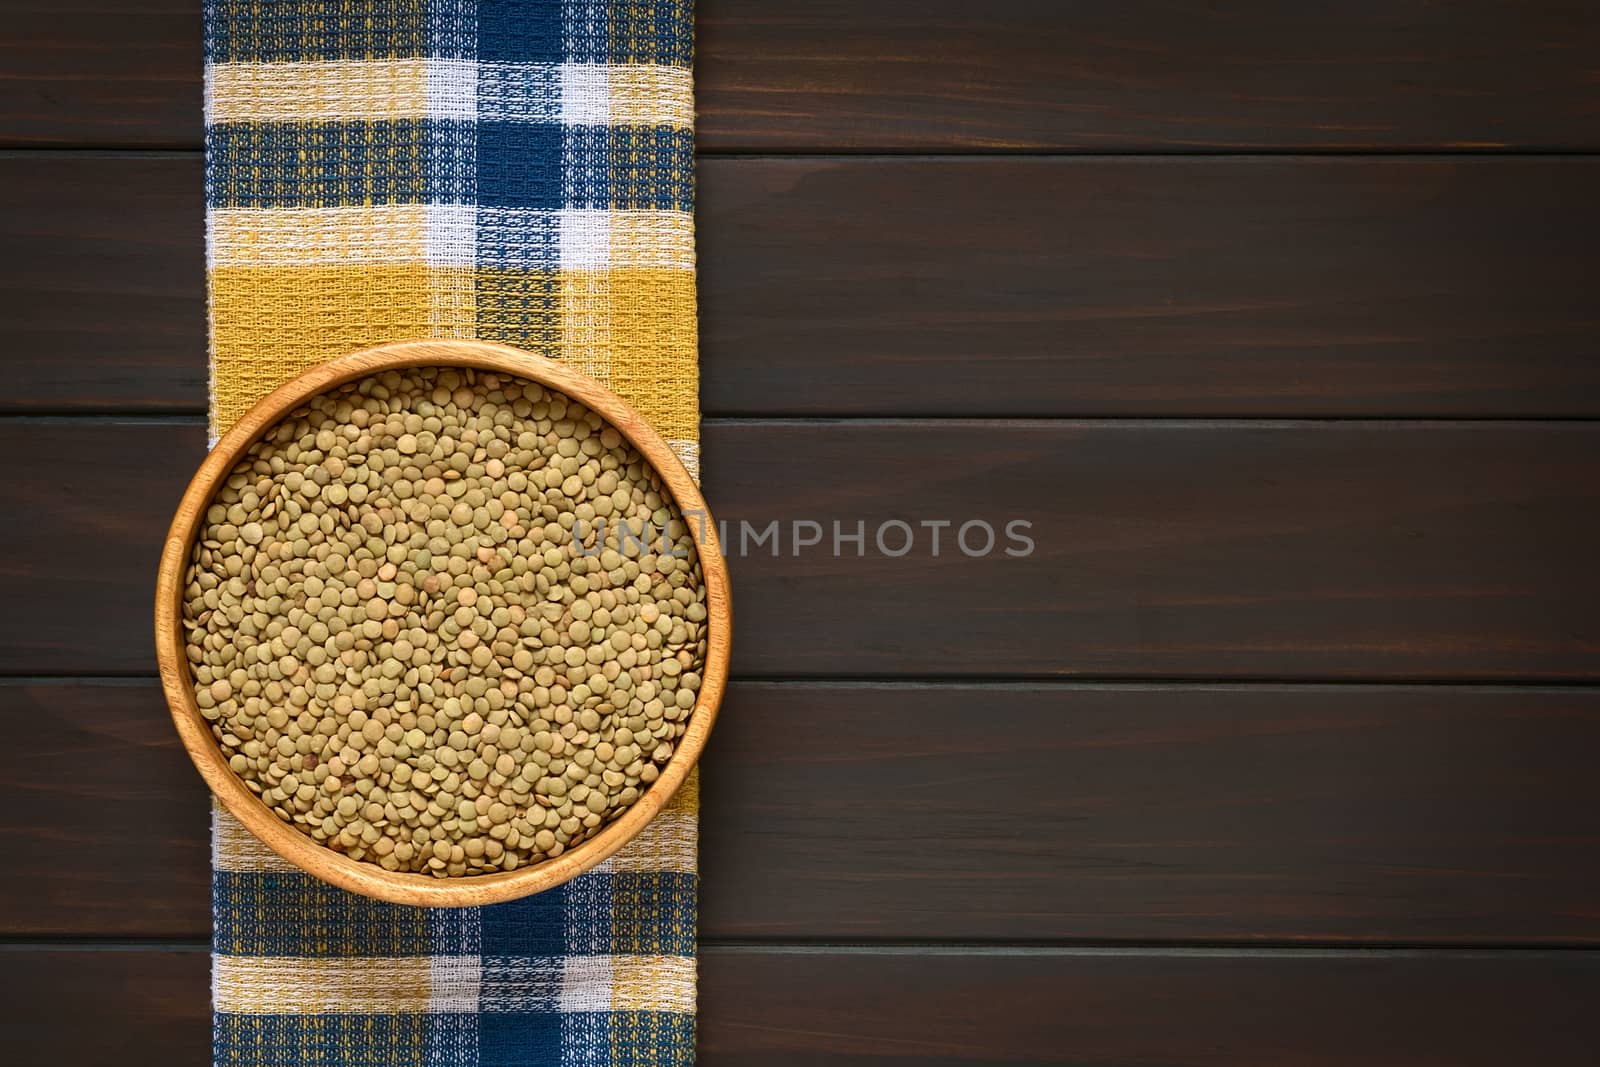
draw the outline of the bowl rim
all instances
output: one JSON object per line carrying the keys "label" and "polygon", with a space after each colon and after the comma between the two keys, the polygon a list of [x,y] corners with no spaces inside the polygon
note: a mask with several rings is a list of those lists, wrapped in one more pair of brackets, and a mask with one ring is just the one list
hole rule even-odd
{"label": "bowl rim", "polygon": [[[699,758],[716,717],[727,683],[732,623],[729,581],[715,526],[698,486],[670,447],[633,407],[599,382],[558,361],[499,344],[459,340],[415,340],[379,345],[317,364],[272,391],[223,434],[189,482],[164,541],[157,583],[154,617],[159,672],[168,707],[185,750],[217,800],[269,849],[302,871],[344,889],[392,903],[431,906],[474,906],[516,899],[560,885],[604,861],[633,839],[676,794]],[[686,730],[658,778],[625,812],[594,835],[557,858],[507,872],[446,878],[421,873],[393,872],[332,850],[281,820],[229,767],[195,699],[182,628],[182,604],[191,549],[211,500],[244,452],[266,431],[304,402],[339,385],[381,372],[425,366],[466,368],[523,377],[584,403],[615,427],[657,471],[683,513],[703,515],[697,549],[707,596],[707,650],[700,691]]]}

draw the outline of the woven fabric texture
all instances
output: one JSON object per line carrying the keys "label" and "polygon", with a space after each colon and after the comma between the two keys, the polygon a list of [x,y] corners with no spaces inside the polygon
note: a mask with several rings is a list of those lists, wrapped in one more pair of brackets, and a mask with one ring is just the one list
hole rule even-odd
{"label": "woven fabric texture", "polygon": [[[535,0],[523,3],[206,0],[206,190],[213,439],[276,385],[319,361],[373,344],[418,337],[491,339],[564,360],[608,384],[643,413],[696,473],[698,428],[693,211],[692,5],[661,0]],[[329,887],[289,867],[218,810],[214,821],[213,948],[214,1058],[221,1067],[280,1065],[475,1067],[679,1065],[694,1061],[697,788],[695,779],[625,851],[567,885],[518,902],[476,909],[418,909],[382,904]]]}

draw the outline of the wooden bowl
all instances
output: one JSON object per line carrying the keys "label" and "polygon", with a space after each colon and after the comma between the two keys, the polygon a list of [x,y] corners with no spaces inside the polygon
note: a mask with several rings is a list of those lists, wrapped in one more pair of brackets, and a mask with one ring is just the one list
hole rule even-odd
{"label": "wooden bowl", "polygon": [[[416,341],[386,345],[342,357],[312,368],[265,397],[223,436],[190,482],[167,535],[161,559],[154,615],[159,669],[168,704],[182,742],[208,786],[228,811],[273,851],[306,872],[342,888],[394,903],[435,906],[472,906],[510,900],[557,886],[601,862],[630,841],[673,796],[699,757],[714,721],[727,680],[731,632],[730,584],[714,526],[696,484],[664,440],[627,403],[595,381],[555,361],[500,345],[463,341]],[[196,702],[181,624],[183,595],[194,541],[209,503],[245,451],[259,436],[309,399],[345,383],[388,370],[423,366],[471,368],[526,378],[579,401],[601,415],[627,439],[656,470],[682,511],[706,514],[697,550],[707,597],[708,644],[698,701],[674,752],[657,779],[619,817],[559,857],[515,871],[446,878],[421,873],[393,872],[332,850],[284,822],[232,772]]]}

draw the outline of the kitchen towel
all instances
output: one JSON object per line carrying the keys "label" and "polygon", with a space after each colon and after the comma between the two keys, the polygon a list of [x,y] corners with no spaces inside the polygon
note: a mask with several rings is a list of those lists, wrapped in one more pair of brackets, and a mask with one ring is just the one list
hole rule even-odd
{"label": "kitchen towel", "polygon": [[[608,384],[646,417],[696,474],[698,429],[693,212],[692,5],[654,0],[593,0],[362,2],[350,0],[206,0],[206,191],[212,440],[272,388],[320,360],[387,341],[421,337],[490,339],[560,359]],[[697,781],[693,776],[664,813],[618,856],[562,887],[509,904],[463,909],[420,909],[379,903],[327,886],[285,864],[219,809],[214,815],[213,948],[214,1059],[222,1067],[317,1064],[332,1067],[530,1067],[691,1064],[694,1057]]]}

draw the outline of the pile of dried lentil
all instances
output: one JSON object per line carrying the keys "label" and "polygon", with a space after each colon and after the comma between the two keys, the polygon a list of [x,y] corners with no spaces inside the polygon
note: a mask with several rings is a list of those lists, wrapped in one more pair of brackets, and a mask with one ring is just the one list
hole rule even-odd
{"label": "pile of dried lentil", "polygon": [[[453,368],[422,368],[371,376],[315,398],[252,445],[207,510],[187,578],[184,623],[197,700],[234,772],[286,822],[332,849],[391,870],[457,876],[511,870],[561,855],[633,804],[669,759],[695,704],[706,647],[706,603],[693,534],[655,472],[615,429],[582,405],[529,381]],[[642,550],[619,530],[625,521],[635,535],[656,534]]]}

